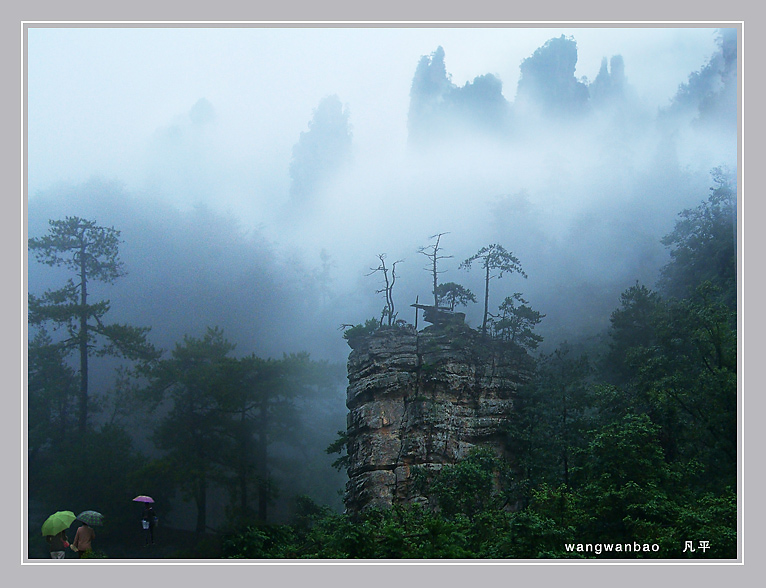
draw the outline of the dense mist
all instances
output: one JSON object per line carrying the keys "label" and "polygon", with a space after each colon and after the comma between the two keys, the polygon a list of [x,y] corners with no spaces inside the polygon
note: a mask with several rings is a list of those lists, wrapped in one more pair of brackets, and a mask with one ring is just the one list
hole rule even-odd
{"label": "dense mist", "polygon": [[[139,123],[127,134],[125,151],[105,142],[103,148],[114,155],[105,168],[83,159],[82,170],[45,182],[34,174],[46,168],[45,135],[36,124],[30,134],[28,237],[44,235],[48,220],[77,215],[121,231],[120,252],[127,274],[112,285],[94,284],[92,296],[111,300],[111,320],[151,328],[150,342],[168,351],[186,335],[200,337],[207,327],[221,327],[239,356],[275,357],[302,350],[343,370],[349,349],[339,327],[380,317],[384,303],[377,255],[399,262],[393,295],[399,319],[415,323],[414,303],[432,300],[432,277],[420,248],[431,245],[435,234],[443,233],[439,278],[483,293],[483,272],[457,267],[486,244],[498,243],[517,256],[528,278],[513,274],[491,282],[490,309],[517,291],[545,316],[536,331],[545,338],[541,350],[602,336],[623,291],[638,281],[653,287],[669,255],[659,240],[672,229],[678,213],[707,198],[713,167],[737,168],[737,31],[707,29],[709,44],[698,50],[696,65],[674,81],[676,90],[653,102],[633,77],[633,70],[657,69],[657,78],[665,76],[663,61],[635,63],[617,46],[587,73],[578,68],[578,51],[587,50],[589,30],[569,36],[552,30],[544,43],[514,43],[514,29],[506,29],[507,50],[526,55],[507,69],[518,76],[504,81],[502,72],[480,68],[454,81],[450,61],[459,59],[446,42],[405,56],[401,50],[390,54],[396,84],[365,87],[368,92],[397,97],[390,108],[373,118],[362,94],[307,81],[305,91],[316,98],[313,110],[290,110],[291,124],[270,133],[253,131],[283,112],[296,97],[274,93],[270,102],[249,101],[239,82],[246,72],[232,70],[213,93],[174,95],[170,100],[180,114],[138,137]],[[322,405],[330,430],[316,435],[328,443],[345,422],[343,381]],[[66,280],[64,271],[38,264],[29,256],[28,292],[40,293]],[[103,394],[110,387],[112,362],[93,363],[92,377]],[[482,304],[472,304],[465,310],[470,326],[481,325]],[[225,111],[224,93],[237,94],[238,120]],[[504,49],[498,42],[485,57],[491,69]],[[101,142],[96,117],[79,122]],[[146,117],[156,119],[161,108],[146,96]],[[34,109],[28,113],[55,128],[56,118]],[[358,65],[364,59],[348,44],[344,56]],[[200,76],[214,54],[197,57]],[[251,29],[249,34],[275,36],[279,31]],[[277,74],[259,79],[259,84],[277,83]],[[42,86],[32,84],[30,96]]]}
{"label": "dense mist", "polygon": [[[343,105],[338,95],[323,97],[281,168],[250,162],[247,177],[232,178],[234,162],[221,162],[215,151],[225,129],[217,129],[215,106],[204,98],[192,101],[187,115],[155,131],[144,154],[143,188],[127,188],[127,175],[106,176],[93,169],[94,177],[80,184],[54,184],[29,196],[29,236],[40,235],[48,219],[77,214],[119,229],[125,242],[122,252],[129,275],[108,290],[115,312],[131,323],[151,325],[156,343],[166,347],[185,333],[195,333],[209,325],[220,325],[245,350],[271,355],[299,349],[341,362],[347,350],[336,329],[342,323],[355,323],[378,314],[383,304],[375,277],[365,277],[381,252],[401,261],[395,294],[402,318],[411,322],[408,305],[430,296],[429,277],[417,249],[429,243],[429,235],[445,231],[444,252],[455,257],[442,263],[443,280],[460,282],[479,292],[478,276],[456,270],[458,263],[489,242],[499,242],[518,256],[530,279],[501,285],[508,292],[521,290],[548,318],[540,327],[548,339],[584,337],[601,329],[620,292],[637,280],[651,284],[666,257],[659,240],[672,226],[676,213],[706,197],[712,167],[736,164],[736,34],[719,35],[719,50],[685,79],[663,107],[655,111],[641,102],[630,80],[631,65],[617,55],[606,57],[592,83],[574,78],[578,44],[574,38],[554,37],[523,61],[515,99],[503,98],[502,81],[481,71],[462,88],[450,81],[449,58],[441,47],[412,64],[410,95],[408,145],[366,145],[354,136],[354,104]],[[220,206],[218,196],[234,183],[241,185],[251,182],[249,214],[242,216],[231,206]],[[31,263],[29,291],[41,291],[51,273]]]}

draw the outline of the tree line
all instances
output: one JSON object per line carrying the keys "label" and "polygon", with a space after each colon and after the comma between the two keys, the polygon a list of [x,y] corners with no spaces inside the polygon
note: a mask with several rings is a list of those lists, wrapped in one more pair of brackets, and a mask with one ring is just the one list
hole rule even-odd
{"label": "tree line", "polygon": [[[109,322],[110,300],[94,300],[91,292],[97,283],[111,284],[126,273],[119,255],[120,231],[77,216],[50,221],[47,235],[29,239],[29,251],[41,263],[65,268],[71,276],[60,288],[28,296],[28,458],[30,499],[58,511],[65,504],[80,510],[96,508],[108,517],[112,531],[131,519],[130,501],[137,494],[153,494],[167,514],[176,493],[196,505],[196,531],[207,532],[210,491],[225,492],[227,524],[268,520],[280,490],[275,470],[299,470],[295,464],[305,457],[308,445],[323,437],[315,425],[330,420],[320,409],[342,385],[342,372],[335,365],[311,359],[307,353],[286,354],[281,358],[235,357],[235,348],[219,327],[210,327],[200,338],[188,335],[169,352],[158,349],[149,341],[150,328]],[[91,390],[90,362],[110,357],[119,360],[111,390]]]}

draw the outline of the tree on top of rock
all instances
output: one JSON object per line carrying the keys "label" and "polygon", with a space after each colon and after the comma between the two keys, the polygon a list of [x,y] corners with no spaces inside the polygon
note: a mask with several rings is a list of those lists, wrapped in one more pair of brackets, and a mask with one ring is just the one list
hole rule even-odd
{"label": "tree on top of rock", "polygon": [[437,298],[442,304],[446,304],[450,311],[454,311],[456,306],[467,306],[469,302],[476,303],[476,297],[470,290],[454,282],[447,282],[438,285],[436,289]]}
{"label": "tree on top of rock", "polygon": [[440,233],[430,237],[430,239],[436,239],[435,243],[429,246],[420,247],[418,252],[426,256],[430,262],[430,267],[426,268],[432,273],[433,283],[434,306],[435,308],[439,306],[438,274],[443,272],[438,271],[438,261],[441,259],[448,259],[453,256],[439,255],[441,237],[448,233]]}
{"label": "tree on top of rock", "polygon": [[459,268],[469,270],[474,262],[480,262],[481,266],[485,271],[485,285],[484,308],[482,327],[482,333],[486,334],[487,330],[489,289],[490,279],[499,279],[506,273],[520,273],[525,279],[527,276],[521,266],[520,261],[510,252],[504,249],[504,247],[498,244],[491,244],[491,245],[483,247],[476,253],[462,262]]}

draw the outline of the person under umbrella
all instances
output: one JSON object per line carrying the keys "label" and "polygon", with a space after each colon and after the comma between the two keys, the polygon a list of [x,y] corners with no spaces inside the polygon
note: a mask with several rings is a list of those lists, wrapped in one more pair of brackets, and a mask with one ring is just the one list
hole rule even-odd
{"label": "person under umbrella", "polygon": [[142,524],[145,534],[146,545],[154,544],[154,536],[153,534],[157,519],[156,515],[151,503],[146,503],[142,516]]}
{"label": "person under umbrella", "polygon": [[65,559],[66,549],[70,545],[64,529],[61,532],[55,535],[47,535],[46,539],[49,545],[50,551],[50,557],[53,559]]}
{"label": "person under umbrella", "polygon": [[76,532],[75,537],[72,543],[72,549],[78,553],[78,557],[81,558],[92,549],[92,542],[95,537],[95,531],[88,524],[83,522],[82,526],[79,527]]}
{"label": "person under umbrella", "polygon": [[74,513],[70,511],[58,511],[46,519],[42,526],[42,534],[45,536],[50,548],[51,558],[56,559],[65,559],[65,549],[69,546],[66,531],[75,519]]}

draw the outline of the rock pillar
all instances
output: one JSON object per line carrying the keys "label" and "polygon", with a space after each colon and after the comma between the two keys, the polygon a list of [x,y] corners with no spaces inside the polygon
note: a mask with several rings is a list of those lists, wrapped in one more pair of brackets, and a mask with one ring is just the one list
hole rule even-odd
{"label": "rock pillar", "polygon": [[350,339],[349,344],[352,348],[348,361],[347,424],[349,463],[345,502],[348,512],[358,512],[370,507],[388,507],[396,503],[426,502],[412,483],[414,467],[433,471],[464,458],[474,446],[489,446],[505,457],[503,425],[512,417],[515,392],[531,375],[530,358],[524,350],[516,346],[487,339],[464,324],[432,325],[417,333],[412,326],[383,327],[371,335]]}

